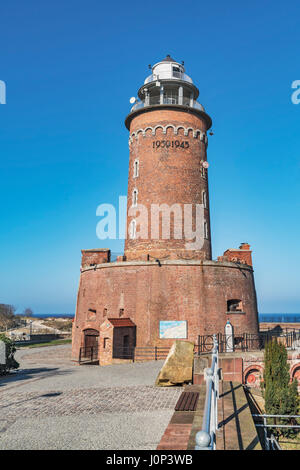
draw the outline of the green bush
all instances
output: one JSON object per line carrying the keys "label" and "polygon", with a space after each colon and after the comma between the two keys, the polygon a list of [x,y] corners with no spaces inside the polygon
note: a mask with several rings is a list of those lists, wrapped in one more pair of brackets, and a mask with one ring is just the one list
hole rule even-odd
{"label": "green bush", "polygon": [[13,341],[3,334],[0,334],[0,340],[2,340],[6,345],[6,365],[0,365],[0,375],[3,375],[8,374],[11,369],[16,369],[19,367],[19,363],[15,360],[14,355],[16,351],[16,348]]}
{"label": "green bush", "polygon": [[[284,345],[278,342],[276,338],[266,344],[264,355],[264,380],[262,384],[262,389],[265,402],[265,408],[266,414],[279,415],[296,415],[298,411],[298,404],[297,381],[290,382],[290,376],[287,351]],[[274,428],[272,432],[278,436],[279,434],[292,436],[296,432],[286,428]],[[272,418],[269,423],[285,424],[292,423],[292,419],[278,419],[274,421]]]}

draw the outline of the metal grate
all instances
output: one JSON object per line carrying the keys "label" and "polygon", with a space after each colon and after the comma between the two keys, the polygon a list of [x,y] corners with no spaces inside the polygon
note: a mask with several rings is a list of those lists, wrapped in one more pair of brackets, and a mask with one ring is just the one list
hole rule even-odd
{"label": "metal grate", "polygon": [[175,411],[195,411],[196,409],[199,397],[199,392],[183,392],[180,397],[175,407]]}

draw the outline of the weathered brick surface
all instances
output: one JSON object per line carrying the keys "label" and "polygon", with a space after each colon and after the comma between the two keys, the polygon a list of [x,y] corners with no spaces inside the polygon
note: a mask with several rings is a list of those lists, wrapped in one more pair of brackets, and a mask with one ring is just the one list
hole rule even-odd
{"label": "weathered brick surface", "polygon": [[238,262],[252,266],[252,255],[251,257],[252,252],[250,249],[250,245],[246,244],[242,244],[239,249],[229,249],[225,251],[223,257],[219,258],[221,259],[236,262]]}
{"label": "weathered brick surface", "polygon": [[[237,251],[239,264],[230,262],[230,254],[215,262],[211,261],[211,243],[207,171],[203,172],[202,162],[206,160],[207,118],[186,110],[155,108],[133,115],[130,125],[130,153],[128,187],[128,228],[133,218],[137,218],[137,235],[141,229],[140,213],[132,214],[133,192],[137,190],[137,203],[147,207],[147,213],[142,221],[148,221],[148,231],[142,238],[126,239],[124,257],[119,257],[118,262],[109,263],[109,251],[84,251],[78,296],[76,316],[73,326],[73,358],[78,359],[80,347],[84,345],[84,330],[90,328],[98,330],[106,318],[118,318],[121,310],[123,316],[131,319],[136,324],[136,346],[159,346],[170,347],[174,340],[159,338],[159,321],[164,320],[187,320],[187,340],[196,342],[199,335],[223,332],[227,319],[233,324],[236,332],[257,333],[258,326],[256,295],[252,268],[246,265],[251,263],[251,253],[247,244]],[[174,206],[178,204],[182,210],[184,204],[193,205],[192,230],[196,229],[195,204],[203,204],[203,192],[206,193],[207,206],[204,210],[204,216],[207,223],[208,233],[202,247],[187,249],[185,237],[176,239],[174,235],[175,223],[171,216],[170,237],[166,238],[160,229],[157,240],[151,233],[151,204]],[[243,312],[227,312],[227,300],[238,299],[241,303]],[[99,360],[107,363],[112,360],[112,351],[108,349]],[[110,327],[111,345],[115,340],[115,334]],[[138,160],[138,174],[134,174],[134,165]],[[100,340],[101,345],[106,333],[101,331]],[[156,148],[156,141],[162,143]]]}
{"label": "weathered brick surface", "polygon": [[[188,335],[187,340],[197,342],[198,335],[222,332],[228,317],[237,332],[249,332],[256,333],[258,329],[257,308],[252,268],[238,266],[234,264],[209,261],[203,262],[174,262],[168,261],[159,266],[152,262],[112,263],[99,266],[95,269],[84,270],[81,274],[76,317],[74,322],[73,349],[73,358],[78,357],[79,349],[83,344],[84,335],[83,330],[89,328],[99,329],[103,321],[103,311],[107,308],[107,317],[118,318],[120,303],[124,309],[124,316],[130,318],[136,325],[136,346],[170,346],[174,340],[159,338],[159,320],[186,320]],[[242,299],[244,313],[227,313],[227,300],[232,298]],[[92,305],[96,312],[95,320],[90,321],[88,312]]]}
{"label": "weathered brick surface", "polygon": [[[171,239],[162,239],[161,220],[159,240],[151,237],[151,204],[166,204],[170,207],[174,204],[179,204],[183,213],[183,204],[199,204],[203,204],[203,191],[207,192],[207,201],[209,205],[207,178],[202,177],[201,170],[201,161],[206,159],[206,143],[201,140],[199,135],[195,138],[192,131],[198,129],[206,134],[206,124],[201,118],[189,113],[175,110],[157,110],[142,114],[133,119],[130,129],[131,133],[140,129],[154,128],[159,125],[166,126],[170,124],[190,128],[188,135],[184,135],[184,129],[180,128],[176,136],[172,127],[168,127],[165,135],[160,127],[156,129],[155,136],[150,129],[146,130],[144,137],[140,132],[137,139],[134,137],[130,146],[130,153],[128,187],[128,212],[132,204],[132,195],[135,188],[138,192],[138,204],[142,204],[147,208],[148,216],[143,219],[142,223],[148,225],[148,238],[127,239],[125,245],[125,253],[127,260],[134,259],[143,259],[143,255],[149,254],[154,257],[159,258],[195,257],[199,259],[211,259],[210,225],[209,208],[205,209],[205,218],[208,224],[209,238],[205,240],[203,248],[196,250],[186,250],[185,239],[175,239],[173,235],[174,222],[171,218]],[[171,146],[154,148],[156,141],[169,141]],[[139,163],[139,172],[138,177],[134,177],[134,163],[137,159]],[[175,147],[175,141],[182,143],[189,148]],[[195,228],[195,209],[192,217],[194,230]],[[128,227],[134,217],[128,215]],[[138,231],[142,230],[138,226]]]}
{"label": "weathered brick surface", "polygon": [[82,256],[81,265],[82,267],[87,266],[91,266],[97,264],[108,262],[110,261],[110,250],[108,249],[93,249],[89,250],[82,250]]}
{"label": "weathered brick surface", "polygon": [[187,448],[192,427],[192,423],[190,424],[177,424],[169,423],[169,424],[158,446],[157,445],[157,450],[186,450]]}

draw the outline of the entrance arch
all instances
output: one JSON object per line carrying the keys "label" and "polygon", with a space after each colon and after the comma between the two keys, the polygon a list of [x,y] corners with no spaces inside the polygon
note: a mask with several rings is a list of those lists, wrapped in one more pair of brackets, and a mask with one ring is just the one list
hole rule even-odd
{"label": "entrance arch", "polygon": [[298,383],[298,391],[300,387],[300,363],[298,363],[292,367],[290,374],[291,380],[295,380],[296,379]]}
{"label": "entrance arch", "polygon": [[94,329],[85,329],[87,330],[83,330],[84,336],[84,348],[98,348],[98,345],[99,331]]}

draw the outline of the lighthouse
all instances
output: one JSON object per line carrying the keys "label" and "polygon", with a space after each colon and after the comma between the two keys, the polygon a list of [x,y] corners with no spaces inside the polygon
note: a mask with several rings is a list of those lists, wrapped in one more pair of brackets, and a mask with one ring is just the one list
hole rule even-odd
{"label": "lighthouse", "polygon": [[199,91],[193,81],[185,72],[184,66],[168,56],[153,66],[151,75],[147,77],[137,93],[138,97],[125,121],[129,134],[130,159],[129,164],[127,223],[128,229],[128,237],[125,244],[125,259],[211,259],[211,244],[208,187],[207,140],[207,131],[211,126],[212,120],[198,101]]}
{"label": "lighthouse", "polygon": [[[150,351],[157,347],[168,349],[176,339],[197,342],[199,336],[223,332],[226,324],[231,323],[236,335],[258,332],[258,313],[252,261],[252,252],[248,243],[243,241],[238,248],[229,248],[216,259],[212,259],[208,177],[209,171],[207,133],[213,123],[199,99],[199,90],[185,70],[185,66],[168,55],[155,64],[134,97],[130,101],[132,106],[124,121],[129,133],[129,157],[127,215],[127,234],[124,253],[113,262],[108,248],[94,248],[82,250],[79,286],[77,300],[76,313],[73,324],[72,355],[74,361],[82,361],[86,355],[98,361],[100,365],[111,364],[116,360],[129,359],[123,351],[131,351],[145,348]],[[128,149],[124,141],[124,155]]]}

